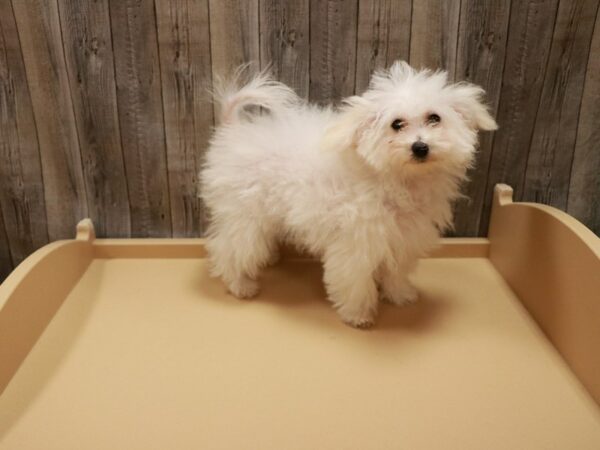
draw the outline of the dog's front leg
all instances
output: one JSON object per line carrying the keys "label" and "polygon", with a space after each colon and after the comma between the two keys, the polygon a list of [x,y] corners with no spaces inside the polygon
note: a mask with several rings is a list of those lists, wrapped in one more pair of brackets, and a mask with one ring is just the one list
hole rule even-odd
{"label": "dog's front leg", "polygon": [[398,305],[404,305],[414,303],[418,298],[418,293],[416,289],[409,280],[408,275],[414,268],[415,264],[402,261],[396,261],[394,265],[386,264],[382,265],[379,275],[380,295],[382,300]]}
{"label": "dog's front leg", "polygon": [[378,301],[377,287],[373,275],[377,265],[370,261],[367,256],[368,252],[357,251],[357,249],[339,248],[334,247],[327,251],[324,258],[324,281],[330,300],[345,323],[358,328],[367,328],[373,325],[377,311]]}

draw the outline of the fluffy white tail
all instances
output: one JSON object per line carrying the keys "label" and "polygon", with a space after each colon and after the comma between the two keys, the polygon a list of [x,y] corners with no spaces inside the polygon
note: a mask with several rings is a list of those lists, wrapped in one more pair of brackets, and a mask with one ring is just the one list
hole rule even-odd
{"label": "fluffy white tail", "polygon": [[214,100],[219,106],[220,112],[219,116],[220,124],[228,124],[240,119],[245,108],[249,106],[267,109],[273,114],[279,109],[289,107],[297,103],[299,98],[293,90],[284,84],[272,79],[268,71],[264,70],[254,75],[248,74],[250,66],[244,65],[236,70],[233,77],[227,81],[219,79],[215,80],[213,94]]}

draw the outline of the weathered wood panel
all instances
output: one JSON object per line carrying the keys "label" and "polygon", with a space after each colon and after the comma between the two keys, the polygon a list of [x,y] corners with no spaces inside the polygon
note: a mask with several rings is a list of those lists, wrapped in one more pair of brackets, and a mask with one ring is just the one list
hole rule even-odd
{"label": "weathered wood panel", "polygon": [[198,174],[201,166],[203,151],[206,147],[213,124],[213,111],[207,93],[211,80],[211,67],[208,5],[208,1],[176,0],[157,0],[156,5],[165,126],[166,135],[171,215],[174,237],[195,237],[201,234],[205,226],[205,212],[198,194]]}
{"label": "weathered wood panel", "polygon": [[[483,87],[486,91],[486,101],[494,117],[498,107],[505,56],[510,8],[510,2],[505,0],[491,0],[484,3],[476,0],[462,0],[461,9],[457,57],[456,64],[456,79],[469,81]],[[480,136],[480,141],[475,168],[469,172],[470,181],[464,189],[469,201],[458,202],[455,211],[455,233],[461,236],[474,236],[478,234],[485,193],[487,177],[494,133],[484,131]]]}
{"label": "weathered wood panel", "polygon": [[42,171],[43,175],[49,239],[71,238],[77,222],[88,215],[87,199],[78,140],[62,44],[57,4],[55,0],[45,2],[27,1],[12,1],[32,102],[40,149]]}
{"label": "weathered wood panel", "polygon": [[110,0],[110,16],[113,39],[119,120],[131,210],[131,232],[133,236],[143,237],[160,236],[171,236],[171,214],[170,210],[165,138],[157,34],[153,0]]}
{"label": "weathered wood panel", "polygon": [[599,0],[562,0],[559,5],[551,49],[530,149],[523,193],[524,200],[537,201],[555,206],[561,209],[566,208],[573,155],[577,130],[577,124],[590,45]]}
{"label": "weathered wood panel", "polygon": [[130,235],[130,210],[119,128],[108,0],[90,2],[77,0],[59,0],[59,10],[61,22],[62,38],[76,121],[88,201],[89,215],[93,221],[98,236],[126,237]]}
{"label": "weathered wood panel", "polygon": [[355,85],[357,93],[363,92],[367,87],[373,70],[387,67],[395,61],[400,59],[408,61],[410,54],[410,30],[412,6],[411,0],[360,0],[358,17],[356,77]]}
{"label": "weathered wood panel", "polygon": [[458,36],[458,29],[460,17],[461,0],[413,0],[412,12],[410,47],[410,64],[416,67],[436,69],[442,68],[448,71],[449,78],[453,79],[455,71]]}
{"label": "weathered wood panel", "polygon": [[299,0],[292,2],[282,2],[278,0],[260,0],[260,64],[263,69],[270,65],[272,74],[278,79],[292,87],[302,98],[308,98],[309,86],[309,66],[310,60],[309,33],[309,0]]}
{"label": "weathered wood panel", "polygon": [[497,117],[500,128],[495,134],[491,159],[488,172],[479,234],[484,236],[487,232],[494,187],[497,183],[506,183],[513,187],[516,199],[521,199],[529,149],[551,44],[553,28],[558,6],[558,0],[528,0],[526,1],[514,1],[512,5],[504,70]]}
{"label": "weathered wood panel", "polygon": [[[234,70],[243,64],[253,63],[253,69],[259,69],[255,66],[260,63],[259,26],[259,8],[258,0],[209,0],[211,55],[213,80],[226,79],[231,76]],[[219,113],[218,108],[214,107],[215,120],[218,121]]]}
{"label": "weathered wood panel", "polygon": [[310,62],[310,87],[309,98],[313,101],[322,103],[337,102],[342,98],[353,94],[355,89],[356,49],[358,0],[311,0],[310,7],[310,45],[311,49]]}
{"label": "weathered wood panel", "polygon": [[596,234],[600,235],[600,11],[596,16],[596,21],[588,61],[583,93],[583,98],[579,114],[576,141],[573,164],[571,168],[567,212],[587,224]]}
{"label": "weathered wood panel", "polygon": [[0,214],[0,282],[6,278],[12,270],[13,268],[7,235],[5,229],[3,218],[3,214]]}
{"label": "weathered wood panel", "polygon": [[0,4],[0,201],[3,223],[0,232],[4,233],[0,240],[5,239],[0,245],[0,274],[6,271],[9,252],[12,257],[12,264],[16,265],[36,249],[48,242],[47,222],[37,134],[16,25],[11,3],[3,0]]}

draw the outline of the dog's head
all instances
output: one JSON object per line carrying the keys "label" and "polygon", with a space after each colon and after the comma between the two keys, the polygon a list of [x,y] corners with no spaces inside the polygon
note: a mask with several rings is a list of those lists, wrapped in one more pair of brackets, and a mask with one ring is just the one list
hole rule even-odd
{"label": "dog's head", "polygon": [[427,171],[449,169],[465,169],[472,164],[476,144],[478,130],[493,130],[498,127],[482,102],[483,88],[468,83],[448,84],[446,72],[416,71],[404,62],[396,62],[390,69],[374,73],[367,91],[363,95],[347,98],[338,116],[326,134],[325,147],[354,150],[370,166],[378,171],[404,174],[408,176]]}

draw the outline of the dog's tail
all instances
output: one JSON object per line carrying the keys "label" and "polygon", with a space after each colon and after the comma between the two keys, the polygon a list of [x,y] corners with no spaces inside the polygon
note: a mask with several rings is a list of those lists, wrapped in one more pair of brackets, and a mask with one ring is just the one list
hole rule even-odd
{"label": "dog's tail", "polygon": [[272,79],[267,69],[253,75],[249,73],[250,69],[249,65],[243,65],[238,68],[230,80],[216,79],[212,94],[215,102],[219,107],[219,118],[220,124],[230,124],[243,117],[247,117],[251,114],[247,111],[247,107],[254,107],[258,111],[265,109],[275,114],[278,110],[292,106],[300,101],[296,93],[286,85]]}

